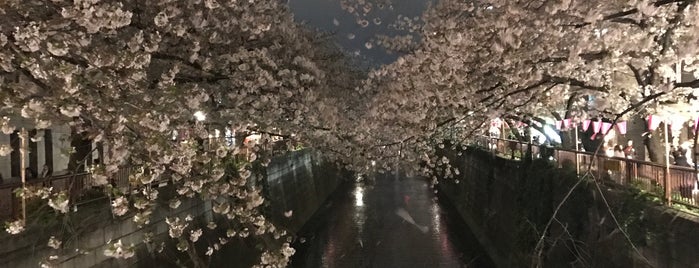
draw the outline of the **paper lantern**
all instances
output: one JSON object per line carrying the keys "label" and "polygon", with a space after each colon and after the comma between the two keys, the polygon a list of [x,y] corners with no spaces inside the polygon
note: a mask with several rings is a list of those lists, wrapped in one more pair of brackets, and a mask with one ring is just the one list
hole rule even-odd
{"label": "paper lantern", "polygon": [[625,121],[621,121],[616,124],[617,129],[621,135],[625,135],[627,132],[627,122]]}
{"label": "paper lantern", "polygon": [[491,127],[498,128],[502,127],[501,126],[501,120],[498,118],[496,118],[491,120]]}
{"label": "paper lantern", "polygon": [[602,124],[601,120],[599,121],[597,121],[593,122],[593,131],[595,134],[600,132],[601,126],[601,122]]}
{"label": "paper lantern", "polygon": [[582,127],[583,131],[587,131],[591,122],[591,120],[587,119],[589,120],[584,120],[582,124]]}
{"label": "paper lantern", "polygon": [[568,119],[564,119],[563,122],[563,127],[564,129],[568,129],[570,126],[572,121],[569,117]]}
{"label": "paper lantern", "polygon": [[663,119],[659,116],[655,115],[649,115],[647,119],[648,125],[648,130],[651,131],[655,130],[659,125],[662,120]]}
{"label": "paper lantern", "polygon": [[607,132],[611,129],[612,125],[612,124],[607,122],[603,122],[601,128],[601,133],[604,134],[609,133]]}
{"label": "paper lantern", "polygon": [[592,122],[593,126],[593,130],[594,134],[589,138],[592,140],[594,140],[599,132],[600,132],[601,126],[601,120],[597,120],[599,121]]}

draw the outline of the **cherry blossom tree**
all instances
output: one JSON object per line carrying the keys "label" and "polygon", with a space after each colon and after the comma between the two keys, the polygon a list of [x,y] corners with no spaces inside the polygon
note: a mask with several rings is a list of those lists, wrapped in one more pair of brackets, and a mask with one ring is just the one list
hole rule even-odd
{"label": "cherry blossom tree", "polygon": [[[461,144],[486,131],[491,118],[506,116],[525,118],[554,113],[564,117],[604,117],[617,119],[663,112],[663,104],[696,98],[699,79],[677,80],[677,63],[684,72],[699,74],[698,6],[695,0],[553,1],[440,1],[431,5],[419,22],[413,18],[391,24],[420,34],[416,45],[410,38],[379,36],[377,43],[407,53],[394,63],[374,69],[367,75],[349,71],[343,56],[323,47],[320,36],[295,25],[286,6],[275,0],[249,2],[214,0],[138,1],[60,0],[28,1],[12,0],[0,4],[0,110],[3,132],[15,130],[10,115],[19,115],[34,122],[38,130],[67,123],[81,138],[105,144],[105,160],[94,173],[95,185],[110,188],[109,180],[120,168],[133,167],[131,180],[139,191],[127,194],[114,188],[111,204],[114,215],[136,213],[139,224],[147,224],[159,197],[157,190],[141,186],[164,180],[174,183],[177,195],[167,203],[176,208],[182,197],[198,197],[215,202],[214,212],[235,222],[227,233],[233,236],[257,235],[283,239],[279,244],[270,244],[261,257],[261,265],[284,266],[293,251],[283,240],[287,234],[268,221],[258,208],[264,201],[250,163],[234,162],[240,151],[222,146],[202,147],[195,141],[207,138],[211,127],[232,127],[240,131],[253,129],[267,136],[280,136],[300,140],[324,152],[327,157],[356,171],[387,170],[415,173],[440,165],[453,172],[445,159],[436,159],[435,148]],[[196,256],[193,249],[199,235],[188,219],[168,218],[170,236],[178,241],[178,249]],[[356,16],[359,26],[375,22],[366,16],[374,8],[390,8],[390,1],[342,0],[341,6]],[[64,195],[39,188],[29,195],[46,199],[61,214],[69,204]],[[173,131],[189,130],[188,143],[172,142]],[[128,248],[119,243],[110,248],[109,255],[130,256]],[[265,163],[265,152],[253,147],[252,159]],[[192,118],[197,111],[207,115],[206,124]],[[26,227],[13,221],[12,232],[20,232]],[[222,246],[212,244],[206,256]]]}
{"label": "cherry blossom tree", "polygon": [[[286,6],[276,0],[248,2],[207,0],[157,1],[56,1],[4,1],[0,8],[0,113],[4,116],[2,128],[11,132],[16,125],[11,119],[16,114],[34,121],[37,129],[49,128],[54,125],[70,125],[81,138],[104,144],[105,156],[102,165],[94,170],[92,185],[110,189],[112,211],[115,216],[132,215],[139,226],[148,224],[158,201],[164,201],[157,189],[144,186],[168,180],[175,188],[175,197],[164,202],[177,209],[181,198],[200,198],[215,203],[213,211],[232,222],[221,242],[210,245],[206,255],[210,255],[232,237],[260,236],[280,240],[275,243],[268,243],[260,259],[260,266],[284,267],[293,253],[286,240],[287,234],[264,217],[259,208],[264,201],[250,162],[237,163],[238,149],[224,146],[202,147],[195,141],[208,138],[211,125],[220,128],[230,126],[240,131],[251,128],[264,133],[289,137],[292,132],[299,139],[314,139],[316,131],[328,132],[342,107],[318,103],[318,98],[329,95],[328,88],[347,89],[359,80],[326,48],[322,50],[317,34],[304,29],[294,23]],[[194,252],[197,239],[181,233],[190,231],[192,219],[168,218],[171,237],[177,241],[178,249],[197,259],[204,254]],[[57,194],[47,187],[25,194],[43,197],[61,215],[71,205],[63,192]],[[130,181],[135,190],[128,192],[112,187],[109,180],[119,169],[131,167]],[[191,135],[183,142],[173,142],[174,131],[186,131]],[[109,250],[110,255],[129,257],[134,254],[121,254],[123,246],[119,243]],[[251,160],[268,161],[259,148],[252,148]],[[207,115],[206,124],[193,119],[196,111]],[[26,228],[18,221],[11,224],[13,234]],[[198,259],[195,264],[202,266],[206,262]],[[54,240],[64,236],[56,233]]]}
{"label": "cherry blossom tree", "polygon": [[568,117],[605,117],[613,119],[643,117],[650,113],[663,113],[664,103],[683,102],[696,95],[699,80],[677,80],[676,64],[680,63],[684,72],[697,72],[697,4],[693,1],[497,1],[441,1],[430,8],[423,17],[420,46],[411,54],[373,72],[361,92],[376,95],[373,103],[368,105],[369,112],[367,121],[376,125],[366,132],[387,134],[385,138],[395,142],[408,139],[426,141],[443,127],[452,127],[456,123],[468,126],[462,133],[466,139],[473,133],[486,131],[482,126],[487,119],[505,115],[536,116],[554,113]]}

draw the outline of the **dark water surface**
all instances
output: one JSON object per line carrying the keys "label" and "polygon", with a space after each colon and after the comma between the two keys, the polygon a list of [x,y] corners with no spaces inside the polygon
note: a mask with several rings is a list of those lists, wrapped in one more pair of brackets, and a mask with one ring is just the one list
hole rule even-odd
{"label": "dark water surface", "polygon": [[[426,181],[419,179],[396,178],[392,175],[385,175],[372,181],[349,183],[337,191],[305,226],[294,246],[297,250],[290,266],[294,268],[311,267],[378,267],[382,268],[397,267],[479,267],[488,268],[494,266],[464,222],[460,218],[455,210],[443,201],[436,201],[433,193]],[[410,223],[411,216],[416,224]]]}

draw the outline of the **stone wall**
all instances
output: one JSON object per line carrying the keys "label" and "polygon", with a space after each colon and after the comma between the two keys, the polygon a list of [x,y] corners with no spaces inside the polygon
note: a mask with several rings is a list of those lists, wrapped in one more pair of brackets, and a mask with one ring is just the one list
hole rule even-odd
{"label": "stone wall", "polygon": [[[105,200],[82,207],[76,213],[70,213],[67,222],[48,222],[41,228],[34,228],[16,236],[11,236],[4,231],[0,233],[0,267],[38,267],[40,261],[50,255],[60,255],[58,267],[144,267],[163,266],[168,257],[154,254],[152,245],[144,244],[143,237],[144,232],[153,232],[156,241],[173,241],[167,237],[168,227],[164,220],[167,217],[191,215],[198,222],[207,222],[212,219],[211,204],[197,199],[185,200],[177,210],[159,209],[154,212],[150,225],[145,228],[138,228],[133,222],[132,217],[114,219],[106,205],[109,200]],[[274,158],[268,167],[262,183],[266,184],[267,201],[265,205],[267,216],[292,233],[296,232],[310,217],[336,188],[346,174],[341,172],[332,165],[320,162],[320,158],[309,150],[305,150]],[[211,262],[220,264],[235,263],[241,264],[256,261],[255,254],[259,254],[254,245],[245,240],[234,240]],[[137,248],[135,257],[123,261],[105,257],[103,253],[108,243],[122,240],[123,244],[134,244]],[[55,228],[71,228],[79,231],[73,234],[72,239],[64,242],[71,251],[57,251],[47,247],[49,236]],[[284,211],[293,211],[293,217],[284,217]],[[162,195],[171,190],[167,187],[160,191]]]}
{"label": "stone wall", "polygon": [[[114,242],[121,240],[123,244],[128,245],[133,244],[138,247],[144,247],[143,241],[144,233],[149,231],[158,236],[167,235],[168,227],[164,220],[166,216],[170,217],[177,216],[184,217],[188,215],[195,217],[201,217],[210,214],[210,207],[202,201],[193,199],[184,201],[178,209],[165,211],[157,209],[153,216],[150,225],[144,228],[138,228],[133,221],[133,216],[117,219],[113,218],[109,210],[106,206],[97,203],[82,207],[78,211],[68,216],[65,221],[57,222],[47,222],[46,227],[30,229],[17,236],[11,236],[4,232],[0,235],[0,241],[3,241],[0,250],[0,267],[38,267],[40,262],[50,255],[60,256],[60,267],[89,267],[97,265],[101,267],[110,267],[110,263],[129,266],[136,266],[139,261],[148,258],[142,254],[147,251],[137,250],[140,256],[117,262],[103,254],[109,242]],[[63,242],[66,246],[67,250],[55,250],[47,247],[47,243],[52,231],[57,228],[74,229],[71,237]],[[103,204],[109,201],[105,199]]]}
{"label": "stone wall", "polygon": [[[298,231],[311,217],[319,207],[337,187],[343,178],[349,178],[351,174],[339,170],[334,165],[320,162],[320,157],[307,150],[292,152],[282,158],[274,158],[266,169],[268,196],[268,214],[281,225],[294,232]],[[291,211],[292,217],[286,217],[283,213]]]}
{"label": "stone wall", "polygon": [[[571,193],[567,201],[561,205],[556,218],[545,235],[542,267],[698,267],[699,259],[695,245],[699,238],[699,219],[695,216],[654,203],[653,197],[632,190],[619,188],[610,182],[582,180]],[[541,236],[542,231],[563,199],[578,181],[572,169],[559,169],[544,159],[525,162],[494,157],[489,153],[471,147],[462,151],[460,155],[455,151],[442,151],[461,172],[455,179],[440,179],[439,187],[442,197],[452,201],[498,267],[526,267],[532,265],[536,242]],[[624,233],[617,227],[614,218],[618,221]],[[608,209],[605,203],[611,204]]]}

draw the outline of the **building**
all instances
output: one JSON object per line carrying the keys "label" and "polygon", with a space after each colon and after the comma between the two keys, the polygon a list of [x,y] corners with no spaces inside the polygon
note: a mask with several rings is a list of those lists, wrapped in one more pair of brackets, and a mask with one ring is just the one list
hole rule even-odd
{"label": "building", "polygon": [[73,149],[71,145],[71,132],[69,126],[54,126],[50,129],[40,130],[35,129],[32,121],[25,119],[16,117],[12,117],[10,122],[17,127],[15,132],[8,135],[0,132],[0,144],[8,145],[12,148],[12,152],[6,156],[0,156],[0,172],[4,183],[18,181],[20,181],[21,164],[20,149],[20,137],[19,132],[23,127],[28,131],[30,139],[28,141],[28,153],[25,165],[35,172],[40,175],[44,165],[50,167],[54,175],[66,174],[70,157],[70,153]]}

